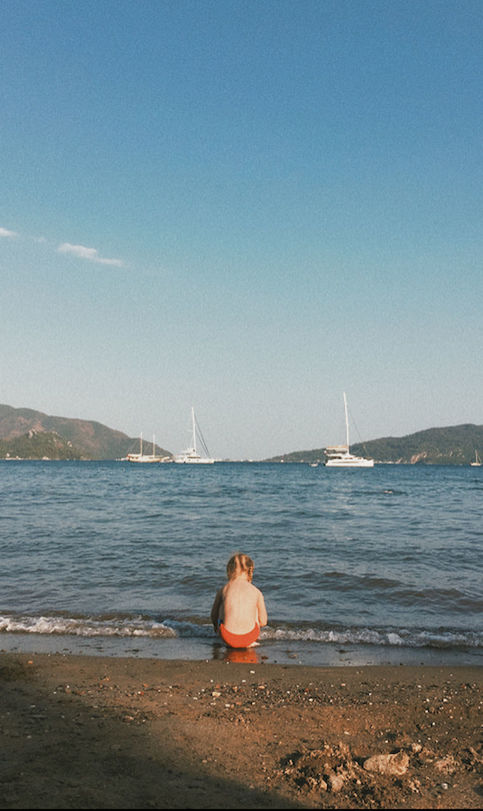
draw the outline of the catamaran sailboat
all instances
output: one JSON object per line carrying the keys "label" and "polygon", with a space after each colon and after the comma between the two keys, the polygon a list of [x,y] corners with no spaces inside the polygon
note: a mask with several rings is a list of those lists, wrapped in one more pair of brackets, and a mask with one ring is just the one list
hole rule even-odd
{"label": "catamaran sailboat", "polygon": [[374,467],[374,459],[359,457],[350,453],[349,434],[349,426],[347,402],[345,391],[343,395],[344,402],[346,429],[346,445],[330,446],[325,449],[326,459],[325,466],[329,467],[350,468]]}
{"label": "catamaran sailboat", "polygon": [[[215,459],[210,457],[210,455],[195,416],[194,408],[192,407],[191,411],[192,419],[192,442],[191,446],[179,454],[175,455],[174,460],[175,463],[195,464],[211,464],[215,462]],[[197,440],[198,440],[205,455],[201,456],[197,449]]]}

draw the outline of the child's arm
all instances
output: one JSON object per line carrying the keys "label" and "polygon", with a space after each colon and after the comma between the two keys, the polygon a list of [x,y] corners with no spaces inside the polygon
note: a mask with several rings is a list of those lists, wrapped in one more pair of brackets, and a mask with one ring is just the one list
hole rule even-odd
{"label": "child's arm", "polygon": [[223,588],[220,588],[216,594],[212,607],[210,616],[215,632],[218,632],[218,621],[222,604]]}
{"label": "child's arm", "polygon": [[260,627],[267,625],[268,617],[264,599],[263,595],[261,591],[259,591],[257,606],[258,623]]}

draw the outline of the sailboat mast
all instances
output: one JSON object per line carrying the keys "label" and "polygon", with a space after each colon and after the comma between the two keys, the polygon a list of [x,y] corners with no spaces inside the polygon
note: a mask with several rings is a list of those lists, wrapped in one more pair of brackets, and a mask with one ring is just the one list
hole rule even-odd
{"label": "sailboat mast", "polygon": [[194,408],[192,405],[192,446],[195,451],[196,451],[196,434],[195,419]]}
{"label": "sailboat mast", "polygon": [[347,447],[349,450],[349,425],[348,414],[347,401],[346,394],[344,391],[343,395],[344,401],[345,416],[346,426],[346,441]]}

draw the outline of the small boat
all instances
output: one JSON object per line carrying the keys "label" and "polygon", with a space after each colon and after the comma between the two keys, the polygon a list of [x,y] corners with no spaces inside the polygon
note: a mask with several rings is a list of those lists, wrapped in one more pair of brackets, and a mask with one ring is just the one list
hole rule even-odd
{"label": "small boat", "polygon": [[344,404],[346,428],[346,445],[329,446],[325,450],[326,457],[325,467],[351,468],[368,468],[374,466],[374,459],[359,457],[350,453],[349,434],[349,426],[347,402],[345,391],[343,395],[344,400]]}
{"label": "small boat", "polygon": [[[211,457],[203,437],[195,416],[194,408],[192,407],[191,411],[192,423],[192,442],[191,446],[182,452],[174,456],[174,462],[181,464],[213,464],[216,460]],[[198,440],[205,455],[203,457],[198,451]]]}
{"label": "small boat", "polygon": [[471,462],[470,463],[471,466],[481,466],[481,461],[479,457],[478,452],[479,451],[475,450],[475,460]]}

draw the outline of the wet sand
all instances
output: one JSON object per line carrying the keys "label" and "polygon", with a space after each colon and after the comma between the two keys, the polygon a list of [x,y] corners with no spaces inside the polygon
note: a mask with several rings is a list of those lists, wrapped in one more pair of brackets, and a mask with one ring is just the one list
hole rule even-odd
{"label": "wet sand", "polygon": [[480,808],[483,802],[482,773],[481,667],[384,666],[358,667],[313,667],[232,661],[185,661],[48,654],[0,653],[0,712],[2,747],[0,753],[0,808],[111,808],[207,808]]}

